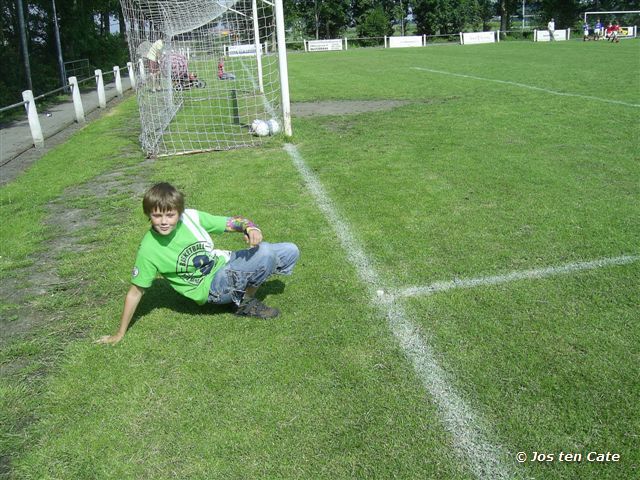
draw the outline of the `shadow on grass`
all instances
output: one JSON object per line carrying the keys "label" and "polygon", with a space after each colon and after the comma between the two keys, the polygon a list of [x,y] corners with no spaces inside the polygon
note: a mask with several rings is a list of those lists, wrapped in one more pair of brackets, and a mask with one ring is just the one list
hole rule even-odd
{"label": "shadow on grass", "polygon": [[[155,309],[160,308],[167,308],[179,313],[188,314],[200,314],[204,313],[213,314],[222,314],[231,313],[235,310],[232,304],[222,305],[208,304],[200,306],[191,300],[181,295],[174,290],[166,280],[162,279],[156,279],[150,288],[146,290],[136,311],[136,313],[129,326],[130,330],[139,319],[145,316]],[[265,282],[259,289],[256,294],[257,298],[262,301],[268,296],[283,293],[285,285],[282,281],[277,279]]]}

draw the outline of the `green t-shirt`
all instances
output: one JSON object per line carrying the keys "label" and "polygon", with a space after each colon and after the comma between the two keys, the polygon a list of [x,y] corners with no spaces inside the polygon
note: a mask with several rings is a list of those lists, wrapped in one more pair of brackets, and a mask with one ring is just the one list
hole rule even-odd
{"label": "green t-shirt", "polygon": [[206,303],[212,279],[217,271],[225,265],[229,257],[229,251],[215,250],[209,233],[224,233],[228,217],[211,215],[204,212],[187,209],[181,216],[174,230],[167,236],[160,235],[151,228],[142,239],[133,268],[131,282],[135,285],[144,288],[150,287],[158,274],[165,278],[177,292],[201,305]]}

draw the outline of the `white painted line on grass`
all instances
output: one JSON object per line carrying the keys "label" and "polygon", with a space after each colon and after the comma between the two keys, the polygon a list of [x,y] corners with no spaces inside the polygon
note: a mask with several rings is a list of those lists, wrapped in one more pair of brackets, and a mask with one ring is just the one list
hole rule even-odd
{"label": "white painted line on grass", "polygon": [[389,293],[394,298],[401,298],[432,295],[437,293],[460,288],[470,288],[501,284],[521,280],[537,279],[565,274],[580,271],[591,270],[611,266],[628,264],[640,261],[640,254],[606,258],[583,262],[578,262],[544,268],[520,271],[516,271],[501,275],[464,279],[457,279],[450,281],[436,282],[427,286],[418,286],[403,288]]}
{"label": "white painted line on grass", "polygon": [[481,77],[438,70],[421,67],[411,67],[412,69],[422,71],[458,77],[503,84],[519,87],[542,92],[554,95],[574,97],[614,104],[637,108],[640,108],[640,104],[629,103],[627,102],[586,95],[570,93],[556,91],[540,87],[509,81]]}
{"label": "white painted line on grass", "polygon": [[486,436],[487,429],[457,392],[449,380],[449,375],[441,368],[431,347],[425,340],[420,328],[409,319],[404,309],[400,304],[390,301],[386,295],[379,296],[376,291],[381,289],[386,291],[372,262],[368,257],[353,234],[350,227],[343,219],[314,173],[306,164],[295,146],[287,143],[284,148],[289,154],[320,209],[333,227],[342,246],[361,279],[366,285],[371,296],[373,304],[387,317],[390,329],[411,362],[417,375],[434,400],[442,417],[443,423],[453,438],[455,448],[466,460],[471,470],[477,478],[491,480],[516,478],[516,474],[505,460],[506,456],[502,449],[490,443]]}

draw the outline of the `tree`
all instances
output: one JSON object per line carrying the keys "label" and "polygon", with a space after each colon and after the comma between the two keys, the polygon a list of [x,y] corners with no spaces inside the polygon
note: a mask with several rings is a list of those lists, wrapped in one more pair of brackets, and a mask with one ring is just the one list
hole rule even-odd
{"label": "tree", "polygon": [[392,35],[393,31],[390,20],[383,8],[380,5],[364,13],[360,18],[357,24],[357,32],[359,37],[380,37]]}
{"label": "tree", "polygon": [[464,30],[480,21],[479,10],[477,0],[417,0],[413,11],[416,22],[418,33],[430,35],[441,34],[445,35],[459,32]]}
{"label": "tree", "polygon": [[569,27],[573,27],[580,16],[580,13],[582,9],[579,0],[542,0],[542,11],[544,18],[543,20],[547,21],[552,18],[555,20],[556,28],[563,29]]}
{"label": "tree", "polygon": [[324,38],[334,38],[340,35],[348,25],[350,17],[349,12],[351,4],[350,0],[288,0],[284,2],[285,12],[289,9],[291,13],[287,14],[288,18],[295,18],[303,23],[306,35],[311,36],[317,39]]}
{"label": "tree", "polygon": [[[124,26],[119,0],[77,0],[71,1],[57,0],[56,5],[63,57],[66,61],[87,58],[94,68],[110,68],[114,65],[122,65],[127,62],[128,57],[123,28],[117,33],[110,33],[110,21],[113,16],[119,17],[121,26]],[[52,0],[23,0],[27,39],[33,85],[33,90],[37,95],[61,86],[58,67],[52,8]],[[19,43],[16,4],[15,0],[0,0],[0,38],[1,42],[0,59],[3,65],[22,65]],[[21,100],[20,92],[25,89],[25,76],[22,68],[9,68],[0,78],[0,106]]]}
{"label": "tree", "polygon": [[392,18],[400,24],[401,28],[401,34],[404,35],[405,31],[406,18],[412,10],[415,3],[415,0],[398,0],[393,2],[394,6],[392,10]]}
{"label": "tree", "polygon": [[416,22],[417,32],[421,34],[432,35],[440,33],[445,33],[446,27],[444,20],[448,14],[445,10],[445,4],[446,0],[417,0],[414,10],[414,17]]}
{"label": "tree", "polygon": [[481,24],[482,31],[490,31],[489,23],[493,17],[496,12],[496,4],[495,0],[478,0],[478,16],[480,20]]}

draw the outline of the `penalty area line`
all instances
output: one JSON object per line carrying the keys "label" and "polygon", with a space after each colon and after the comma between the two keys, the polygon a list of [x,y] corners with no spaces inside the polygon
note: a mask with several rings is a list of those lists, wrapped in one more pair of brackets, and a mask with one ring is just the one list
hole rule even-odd
{"label": "penalty area line", "polygon": [[371,302],[387,319],[391,331],[411,363],[418,378],[435,403],[444,426],[452,437],[454,447],[477,478],[490,480],[501,479],[512,479],[517,477],[502,448],[491,443],[488,439],[486,425],[456,391],[450,379],[450,375],[439,364],[436,353],[421,332],[420,327],[411,320],[402,306],[397,302],[389,301],[379,297],[376,289],[384,289],[379,275],[373,263],[360,246],[349,225],[338,212],[326,191],[312,170],[307,166],[295,145],[285,144],[284,149],[288,153],[316,203],[334,230],[349,260],[355,268],[362,282],[366,285],[371,297]]}
{"label": "penalty area line", "polygon": [[510,81],[488,78],[465,74],[456,73],[420,67],[410,67],[414,70],[453,76],[457,77],[490,82],[502,84],[524,88],[554,95],[581,98],[589,100],[593,100],[613,104],[637,108],[640,108],[640,104],[637,104],[587,95],[577,94],[557,91],[535,86]]}
{"label": "penalty area line", "polygon": [[625,255],[627,256],[612,257],[583,262],[576,262],[558,266],[520,271],[516,271],[501,275],[462,279],[433,283],[427,286],[418,286],[402,288],[390,293],[393,298],[403,298],[419,296],[427,296],[454,289],[479,287],[509,283],[514,281],[538,279],[576,272],[590,270],[612,266],[629,264],[640,261],[640,255]]}

